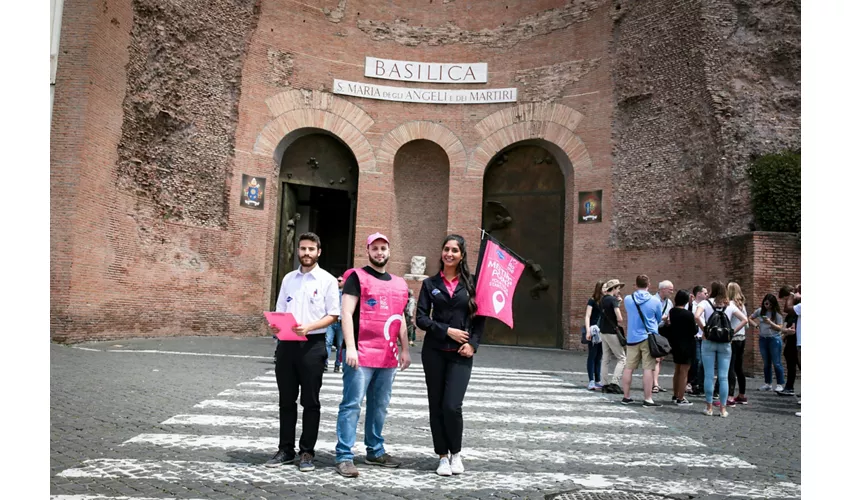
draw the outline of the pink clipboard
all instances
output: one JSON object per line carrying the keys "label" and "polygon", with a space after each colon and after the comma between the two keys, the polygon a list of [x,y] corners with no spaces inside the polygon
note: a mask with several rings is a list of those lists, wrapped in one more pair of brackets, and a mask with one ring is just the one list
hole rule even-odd
{"label": "pink clipboard", "polygon": [[279,333],[277,334],[277,338],[282,341],[306,341],[307,337],[298,335],[293,332],[292,327],[297,326],[297,322],[291,313],[272,312],[263,312],[269,324],[279,329]]}

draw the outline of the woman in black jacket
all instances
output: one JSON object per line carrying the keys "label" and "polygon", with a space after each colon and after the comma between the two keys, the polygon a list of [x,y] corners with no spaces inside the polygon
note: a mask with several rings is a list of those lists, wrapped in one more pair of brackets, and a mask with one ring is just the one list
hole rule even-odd
{"label": "woman in black jacket", "polygon": [[464,467],[460,457],[463,427],[462,403],[470,379],[474,354],[479,346],[485,319],[476,315],[475,290],[473,281],[468,268],[465,241],[461,236],[452,234],[446,237],[442,247],[439,273],[423,281],[418,300],[416,318],[417,326],[426,332],[422,348],[422,362],[425,374],[429,405],[430,424],[435,451],[441,459],[436,473],[443,476],[464,473]]}

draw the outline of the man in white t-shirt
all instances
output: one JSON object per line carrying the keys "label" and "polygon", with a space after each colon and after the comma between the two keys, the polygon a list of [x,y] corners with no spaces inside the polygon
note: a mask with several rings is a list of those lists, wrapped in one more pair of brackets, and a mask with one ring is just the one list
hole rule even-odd
{"label": "man in white t-shirt", "polygon": [[[669,313],[674,307],[671,297],[675,296],[675,290],[672,282],[668,280],[664,280],[659,283],[655,297],[658,298],[662,308],[662,325],[669,324]],[[659,379],[661,365],[663,358],[656,358],[653,386],[652,393],[663,392],[668,392],[660,386]]]}

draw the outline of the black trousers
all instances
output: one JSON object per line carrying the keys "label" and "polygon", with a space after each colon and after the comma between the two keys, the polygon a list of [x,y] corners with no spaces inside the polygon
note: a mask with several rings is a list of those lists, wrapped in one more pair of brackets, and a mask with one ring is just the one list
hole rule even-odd
{"label": "black trousers", "polygon": [[470,379],[474,359],[464,357],[454,351],[446,351],[425,347],[422,352],[422,362],[425,374],[429,406],[430,424],[435,452],[441,456],[450,453],[455,454],[461,452],[463,427],[462,404]]}
{"label": "black trousers", "polygon": [[746,394],[746,380],[743,367],[745,340],[734,340],[731,342],[732,358],[730,364],[728,376],[729,386],[728,396],[735,398],[736,381],[739,388],[738,394]]}
{"label": "black trousers", "polygon": [[797,369],[799,362],[796,344],[796,335],[787,337],[786,344],[783,351],[787,368],[785,390],[794,391],[795,382],[797,374]]}
{"label": "black trousers", "polygon": [[279,451],[295,454],[295,430],[297,418],[297,409],[296,400],[301,390],[301,404],[303,408],[302,423],[302,433],[299,443],[300,453],[309,453],[315,455],[315,446],[318,436],[320,420],[320,407],[319,396],[327,353],[324,334],[308,335],[308,340],[303,342],[295,341],[279,341],[276,351],[275,375],[279,393],[280,419],[280,430]]}

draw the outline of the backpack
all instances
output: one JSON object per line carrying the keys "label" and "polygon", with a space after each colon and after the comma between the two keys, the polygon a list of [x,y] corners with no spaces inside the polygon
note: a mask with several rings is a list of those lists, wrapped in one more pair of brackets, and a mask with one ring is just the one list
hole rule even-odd
{"label": "backpack", "polygon": [[728,317],[725,313],[726,306],[720,308],[716,307],[713,303],[709,302],[714,310],[705,325],[704,332],[704,338],[711,341],[721,343],[728,343],[732,341],[733,333],[733,329],[730,321]]}

